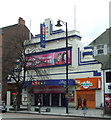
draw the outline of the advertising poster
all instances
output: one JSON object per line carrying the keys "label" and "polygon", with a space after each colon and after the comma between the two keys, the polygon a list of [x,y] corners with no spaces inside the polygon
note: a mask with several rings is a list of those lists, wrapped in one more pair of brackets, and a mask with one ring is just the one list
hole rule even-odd
{"label": "advertising poster", "polygon": [[111,108],[111,95],[105,95],[105,107],[107,108]]}
{"label": "advertising poster", "polygon": [[69,94],[69,102],[73,102],[74,100],[74,91],[71,91],[70,89]]}
{"label": "advertising poster", "polygon": [[107,94],[105,96],[105,113],[110,113],[111,115],[111,95]]}
{"label": "advertising poster", "polygon": [[22,100],[23,102],[27,102],[27,93],[23,93],[22,96]]}
{"label": "advertising poster", "polygon": [[[34,55],[26,56],[26,66],[27,68],[32,67],[32,68],[35,67],[46,67],[50,66],[48,67],[53,66],[65,65],[66,63],[66,51],[64,50],[62,50],[58,52],[54,51],[56,52],[45,53],[47,54],[35,55],[37,54]],[[71,50],[68,50],[68,64],[71,64]]]}

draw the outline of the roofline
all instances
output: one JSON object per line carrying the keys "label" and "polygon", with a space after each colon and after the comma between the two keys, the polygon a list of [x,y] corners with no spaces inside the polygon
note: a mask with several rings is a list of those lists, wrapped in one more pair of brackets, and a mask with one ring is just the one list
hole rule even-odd
{"label": "roofline", "polygon": [[12,25],[0,28],[2,30],[2,34],[3,33],[16,26],[18,26],[18,24],[14,24]]}

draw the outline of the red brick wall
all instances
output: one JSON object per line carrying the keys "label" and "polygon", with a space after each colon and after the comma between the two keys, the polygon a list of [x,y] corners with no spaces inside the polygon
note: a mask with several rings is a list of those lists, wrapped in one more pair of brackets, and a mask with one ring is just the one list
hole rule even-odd
{"label": "red brick wall", "polygon": [[[20,57],[17,54],[17,49],[15,49],[15,46],[19,46],[21,45],[21,41],[23,41],[29,39],[29,31],[25,25],[18,24],[18,25],[10,29],[3,34],[2,39],[2,50],[0,52],[2,51],[2,99],[5,100],[6,100],[7,90],[7,81],[8,73],[9,75],[12,70],[14,66],[12,64],[14,62],[16,62],[17,57]],[[11,63],[10,62],[11,59]]]}

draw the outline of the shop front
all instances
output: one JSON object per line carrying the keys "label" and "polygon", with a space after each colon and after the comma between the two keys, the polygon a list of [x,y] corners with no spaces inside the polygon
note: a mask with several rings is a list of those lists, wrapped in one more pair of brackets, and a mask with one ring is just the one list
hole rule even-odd
{"label": "shop front", "polygon": [[[66,89],[65,86],[66,82],[65,79],[63,80],[55,80],[51,81],[53,80],[48,80],[44,82],[45,84],[43,86],[39,85],[34,85],[36,84],[32,83],[33,87],[33,93],[35,97],[34,100],[35,98],[35,106],[39,105],[38,104],[38,101],[41,96],[42,102],[42,106],[58,106],[65,107],[66,105],[66,95],[65,97],[66,93]],[[72,79],[69,80],[69,85],[72,86],[74,86],[74,80]]]}
{"label": "shop front", "polygon": [[96,108],[97,104],[101,104],[101,100],[100,103],[97,103],[97,98],[98,100],[97,96],[100,97],[98,95],[100,94],[97,95],[98,92],[96,91],[101,90],[101,77],[93,77],[91,78],[79,78],[75,79],[76,87],[76,107],[78,103],[78,97],[80,96],[82,100],[86,98],[87,102],[87,107],[90,108]]}
{"label": "shop front", "polygon": [[66,90],[64,87],[65,86],[38,86],[34,88],[33,87],[33,92],[35,95],[35,105],[39,104],[38,103],[38,100],[41,96],[42,100],[42,106],[61,106],[61,100],[60,100],[63,95],[65,96]]}

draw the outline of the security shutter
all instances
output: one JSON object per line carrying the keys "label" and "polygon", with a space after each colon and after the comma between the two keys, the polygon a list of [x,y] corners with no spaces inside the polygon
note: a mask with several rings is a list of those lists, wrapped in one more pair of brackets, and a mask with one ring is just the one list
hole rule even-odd
{"label": "security shutter", "polygon": [[82,100],[82,102],[85,97],[87,101],[87,107],[90,108],[96,108],[96,101],[95,96],[96,98],[95,94],[95,90],[91,90],[87,91],[76,91],[76,107],[78,103],[78,97],[80,96]]}

